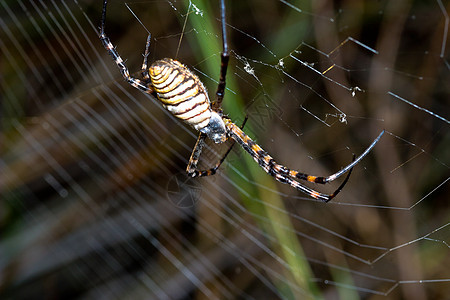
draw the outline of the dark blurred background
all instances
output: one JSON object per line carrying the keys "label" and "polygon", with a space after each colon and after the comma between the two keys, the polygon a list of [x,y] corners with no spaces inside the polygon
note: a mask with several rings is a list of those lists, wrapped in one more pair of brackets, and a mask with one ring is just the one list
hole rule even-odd
{"label": "dark blurred background", "polygon": [[[18,1],[0,2],[0,122],[0,299],[277,299],[444,299],[450,294],[449,249],[450,228],[449,185],[450,142],[449,119],[448,1],[226,1],[228,41],[231,53],[224,110],[238,126],[248,116],[245,131],[279,162],[309,174],[324,176],[337,172],[365,149],[384,128],[387,133],[362,162],[356,166],[345,189],[329,204],[318,202],[267,175],[244,151],[236,145],[216,176],[189,180],[184,172],[196,139],[196,132],[170,115],[156,100],[128,85],[99,41],[97,29],[101,18],[101,1]],[[197,73],[213,98],[217,85],[222,47],[219,1],[111,1],[108,7],[106,31],[134,76],[139,77],[147,31],[152,33],[150,60],[175,57]],[[208,146],[201,158],[202,167],[212,166],[228,148],[228,144]],[[340,178],[328,186],[311,186],[329,194],[341,184]]]}

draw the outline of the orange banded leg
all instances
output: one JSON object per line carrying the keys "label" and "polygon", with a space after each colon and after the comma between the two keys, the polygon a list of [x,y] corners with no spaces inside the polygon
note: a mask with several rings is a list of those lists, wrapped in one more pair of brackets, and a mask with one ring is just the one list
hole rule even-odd
{"label": "orange banded leg", "polygon": [[[309,175],[295,170],[291,170],[285,167],[274,162],[274,167],[275,171],[280,172],[290,177],[315,183],[325,184],[329,182],[333,181],[349,171],[367,155],[372,149],[380,139],[384,133],[384,129],[379,135],[365,151],[348,165],[339,171],[329,176],[325,177]],[[271,157],[253,141],[247,136],[246,138],[251,141],[249,143],[253,145],[253,150],[257,153],[258,157],[264,157],[261,161],[263,163],[270,163]],[[258,151],[263,151],[259,153]]]}
{"label": "orange banded leg", "polygon": [[[230,137],[240,144],[264,170],[265,172],[274,177],[277,181],[288,184],[314,198],[327,202],[334,198],[342,189],[347,182],[351,173],[352,168],[372,149],[379,140],[384,132],[384,130],[365,151],[357,158],[354,157],[353,161],[347,166],[333,175],[326,177],[312,176],[288,168],[275,162],[273,158],[264,150],[258,145],[237,126],[230,121],[229,120],[226,124]],[[302,184],[295,179],[305,180],[311,182],[325,184],[338,178],[348,171],[348,174],[336,191],[331,194],[324,194],[316,191]]]}

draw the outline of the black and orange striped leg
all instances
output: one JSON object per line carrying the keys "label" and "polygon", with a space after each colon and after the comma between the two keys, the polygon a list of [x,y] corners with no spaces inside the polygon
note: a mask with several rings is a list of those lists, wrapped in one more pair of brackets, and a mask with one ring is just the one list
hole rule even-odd
{"label": "black and orange striped leg", "polygon": [[[384,131],[380,133],[380,134],[366,150],[357,158],[354,157],[352,163],[333,175],[326,177],[311,176],[288,168],[275,162],[275,160],[264,150],[258,145],[237,126],[230,121],[226,121],[226,126],[230,137],[240,144],[253,158],[261,167],[265,172],[274,177],[277,181],[288,184],[313,198],[327,202],[334,198],[342,189],[348,181],[353,168],[375,145],[383,135]],[[331,194],[327,194],[321,193],[304,185],[295,179],[297,179],[324,184],[332,181],[348,172],[348,174],[340,186]]]}
{"label": "black and orange striped leg", "polygon": [[344,174],[348,172],[366,156],[378,142],[381,138],[385,131],[383,130],[365,151],[355,159],[348,165],[339,171],[329,176],[325,177],[314,176],[292,170],[289,171],[289,175],[290,177],[311,182],[316,183],[325,184],[334,180],[338,178]]}

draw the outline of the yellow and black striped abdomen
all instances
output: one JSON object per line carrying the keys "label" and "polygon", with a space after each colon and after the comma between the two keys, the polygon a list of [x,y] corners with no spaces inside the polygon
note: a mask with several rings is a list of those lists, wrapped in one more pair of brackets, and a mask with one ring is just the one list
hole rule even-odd
{"label": "yellow and black striped abdomen", "polygon": [[149,69],[149,73],[152,83],[154,89],[157,94],[158,98],[169,111],[176,117],[181,119],[198,130],[202,129],[208,125],[211,117],[211,112],[210,101],[205,88],[199,78],[186,67],[179,62],[170,58],[166,58],[154,62]]}

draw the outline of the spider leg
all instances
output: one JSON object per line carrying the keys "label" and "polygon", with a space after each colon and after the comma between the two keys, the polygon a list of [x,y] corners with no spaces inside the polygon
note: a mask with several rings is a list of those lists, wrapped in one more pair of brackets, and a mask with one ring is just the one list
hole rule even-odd
{"label": "spider leg", "polygon": [[[331,194],[324,194],[316,191],[303,185],[299,182],[295,180],[288,176],[278,173],[274,175],[270,173],[269,174],[275,177],[277,181],[288,184],[307,194],[316,199],[318,199],[326,203],[333,199],[343,188],[346,184],[351,174],[353,167],[349,169],[349,170],[347,175],[344,180],[338,188]],[[355,155],[353,155],[353,163],[355,160]]]}
{"label": "spider leg", "polygon": [[[288,184],[314,198],[327,202],[334,198],[342,189],[347,182],[353,168],[375,145],[379,140],[384,132],[384,130],[367,149],[364,153],[357,158],[354,158],[352,163],[340,171],[328,177],[322,177],[312,176],[292,170],[275,162],[273,158],[264,150],[258,145],[237,126],[230,121],[225,123],[230,136],[233,139],[241,145],[265,171],[265,172],[274,177],[277,181]],[[331,194],[324,194],[316,191],[302,184],[294,179],[306,180],[311,182],[324,184],[334,180],[342,175],[347,172],[349,173],[336,191]]]}
{"label": "spider leg", "polygon": [[154,92],[151,86],[147,81],[143,81],[139,79],[131,77],[128,69],[125,64],[123,60],[105,33],[105,24],[106,16],[107,0],[104,0],[103,6],[101,26],[100,27],[100,33],[99,37],[104,47],[113,59],[118,67],[122,75],[127,82],[134,87],[144,92],[150,94]]}
{"label": "spider leg", "polygon": [[[225,160],[228,155],[231,151],[235,143],[235,140],[232,141],[232,143],[221,159],[211,168],[207,170],[198,170],[197,166],[200,155],[203,147],[205,143],[204,142],[206,135],[202,133],[200,133],[197,140],[190,158],[186,171],[189,176],[194,177],[201,177],[214,175],[218,169]],[[246,116],[240,128],[243,129],[248,118],[248,116]]]}
{"label": "spider leg", "polygon": [[193,177],[199,177],[210,176],[216,174],[217,170],[223,162],[231,150],[234,143],[231,145],[223,157],[216,163],[214,167],[206,170],[198,170],[197,166],[200,155],[205,144],[205,140],[206,136],[204,133],[200,133],[197,140],[196,144],[190,158],[186,171],[187,175]]}
{"label": "spider leg", "polygon": [[149,51],[151,39],[151,34],[149,34],[147,38],[147,40],[144,55],[143,63],[141,69],[142,70],[141,72],[144,80],[148,80],[150,79],[148,67],[148,61]]}
{"label": "spider leg", "polygon": [[[206,134],[202,133],[200,133],[198,137],[195,145],[190,157],[186,171],[187,174],[192,177],[201,177],[203,172],[198,170],[197,167],[198,161],[205,143]],[[208,175],[204,175],[202,176],[206,176]],[[212,175],[214,174],[209,174]]]}
{"label": "spider leg", "polygon": [[220,4],[221,10],[221,26],[222,34],[223,50],[221,54],[221,61],[220,76],[218,86],[216,92],[216,98],[212,105],[212,109],[215,111],[221,111],[221,107],[224,96],[226,85],[226,75],[228,66],[229,58],[228,42],[227,38],[226,29],[226,16],[225,5],[224,0],[221,0]]}
{"label": "spider leg", "polygon": [[323,184],[333,181],[341,176],[350,170],[364,158],[372,149],[378,142],[381,138],[385,131],[383,130],[378,136],[365,151],[348,165],[339,171],[331,175],[326,177],[314,176],[303,173],[293,170],[289,170],[289,175],[290,177],[308,181],[311,182]]}

